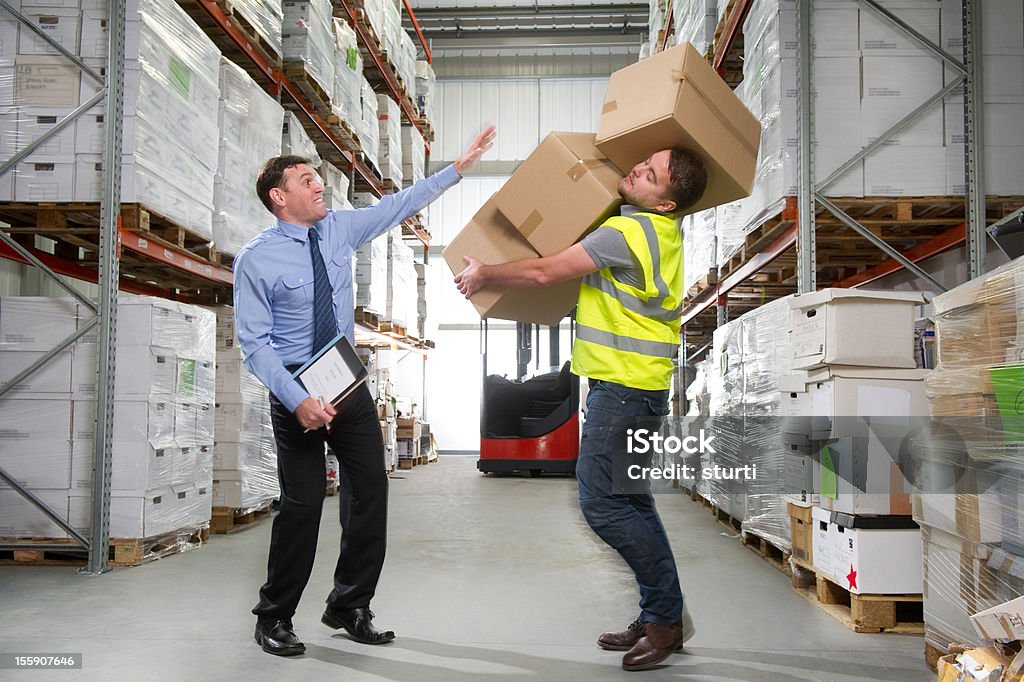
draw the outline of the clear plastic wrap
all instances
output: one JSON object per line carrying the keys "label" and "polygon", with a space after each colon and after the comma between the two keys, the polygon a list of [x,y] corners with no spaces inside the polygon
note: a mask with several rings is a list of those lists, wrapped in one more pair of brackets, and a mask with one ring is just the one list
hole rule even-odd
{"label": "clear plastic wrap", "polygon": [[322,89],[328,98],[333,94],[335,75],[335,57],[334,26],[331,3],[327,0],[285,0],[282,4],[283,15],[282,36],[282,55],[285,62],[301,62],[305,71]]}
{"label": "clear plastic wrap", "polygon": [[283,12],[281,0],[232,0],[230,8],[246,19],[253,28],[267,43],[278,56],[282,56],[282,36]]}
{"label": "clear plastic wrap", "polygon": [[235,254],[271,220],[270,215],[254,192],[258,171],[266,160],[280,154],[281,140],[276,131],[282,128],[285,113],[279,103],[263,91],[244,70],[226,59],[222,59],[220,71],[220,95],[218,114],[221,137],[215,181],[213,235],[218,251],[231,255]]}
{"label": "clear plastic wrap", "polygon": [[348,196],[348,191],[350,182],[348,176],[330,163],[325,162],[321,165],[320,172],[323,178],[324,190],[324,203],[327,208],[335,210],[352,209]]}
{"label": "clear plastic wrap", "polygon": [[335,114],[355,130],[362,116],[360,96],[363,70],[363,61],[354,29],[345,20],[334,17],[335,65],[335,77],[332,101],[332,108]]}
{"label": "clear plastic wrap", "polygon": [[363,307],[380,314],[384,314],[387,310],[388,300],[388,235],[384,234],[359,247],[356,252],[355,282],[358,286],[355,302],[356,306]]}
{"label": "clear plastic wrap", "polygon": [[436,78],[434,70],[430,63],[423,60],[417,60],[415,66],[415,90],[417,106],[421,114],[429,121],[434,121],[433,99],[436,88]]}
{"label": "clear plastic wrap", "polygon": [[685,291],[708,275],[711,270],[715,269],[716,259],[716,221],[717,209],[713,208],[684,217],[683,227],[684,247],[684,273],[683,282]]}
{"label": "clear plastic wrap", "polygon": [[718,4],[726,4],[727,0],[676,0],[673,6],[675,31],[677,43],[689,42],[702,54],[708,54],[713,47],[714,35],[718,21]]}
{"label": "clear plastic wrap", "polygon": [[[127,21],[125,41],[124,106],[121,182],[121,201],[128,203],[142,203],[202,237],[212,238],[213,177],[217,167],[218,128],[215,119],[194,116],[196,111],[213,111],[216,105],[218,49],[177,4],[168,0],[140,0],[137,20]],[[14,200],[99,202],[102,188],[102,153],[105,130],[102,108],[94,108],[46,145],[43,155],[34,154],[12,172]],[[97,93],[101,86],[85,76],[67,81],[63,66],[53,63],[54,57],[27,58],[23,65],[19,56],[19,84],[38,81],[39,87],[19,86],[18,103],[22,108],[9,113],[19,117],[26,134],[17,143],[23,148],[48,125]],[[88,15],[83,18],[82,54],[88,60],[106,56],[95,49],[106,44],[104,17]],[[57,94],[71,93],[71,102],[59,102]],[[102,70],[104,64],[93,62],[94,68]]]}
{"label": "clear plastic wrap", "polygon": [[364,156],[376,168],[380,169],[379,156],[379,148],[380,144],[379,133],[379,115],[377,97],[370,84],[364,77],[361,86],[361,108],[362,114],[360,127],[357,131]]}
{"label": "clear plastic wrap", "polygon": [[919,475],[914,502],[914,517],[921,525],[925,540],[925,641],[943,650],[950,643],[981,644],[967,616],[1022,594],[1024,570],[1024,472],[1024,425],[1020,418],[1020,388],[1024,380],[1021,350],[1020,301],[1024,283],[1024,259],[1019,259],[936,297],[933,302],[937,347],[937,366],[925,380],[933,422],[926,446],[915,450],[915,470]]}
{"label": "clear plastic wrap", "polygon": [[414,250],[402,242],[400,229],[395,229],[389,232],[387,266],[388,296],[386,318],[407,327],[414,327],[417,318],[416,287],[417,276],[414,264]]}
{"label": "clear plastic wrap", "polygon": [[781,433],[777,420],[765,418],[780,416],[779,378],[789,371],[792,350],[788,334],[779,334],[789,323],[789,299],[783,298],[766,304],[715,330],[708,383],[711,417],[726,417],[715,421],[714,433],[721,447],[707,457],[709,466],[719,465],[724,468],[756,466],[758,474],[751,480],[711,480],[709,484],[715,504],[743,522],[743,530],[768,539],[779,547],[788,548],[790,543],[789,520],[783,495],[785,491],[785,458]]}
{"label": "clear plastic wrap", "polygon": [[412,126],[401,126],[402,146],[403,184],[407,187],[425,177],[426,158],[425,149],[425,141],[422,135]]}
{"label": "clear plastic wrap", "polygon": [[320,166],[322,161],[313,142],[302,126],[294,112],[286,111],[284,117],[281,151],[281,155],[296,155],[301,156],[309,160],[312,167],[316,168]]}
{"label": "clear plastic wrap", "polygon": [[403,183],[401,111],[397,102],[386,94],[377,94],[378,110],[379,151],[378,158],[383,179],[392,181],[396,186],[401,187]]}

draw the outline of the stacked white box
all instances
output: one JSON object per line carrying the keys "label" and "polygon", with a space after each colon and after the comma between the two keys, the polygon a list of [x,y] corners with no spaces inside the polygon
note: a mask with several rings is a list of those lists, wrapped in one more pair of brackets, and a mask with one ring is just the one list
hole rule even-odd
{"label": "stacked white box", "polygon": [[377,94],[378,110],[379,151],[378,158],[383,180],[389,180],[399,187],[403,184],[401,111],[398,103],[387,94]]}
{"label": "stacked white box", "polygon": [[284,111],[278,102],[264,92],[246,72],[223,57],[220,66],[220,98],[218,104],[218,118],[221,137],[215,181],[213,235],[218,251],[233,255],[270,222],[270,215],[255,193],[256,176],[265,160],[280,154],[281,142],[277,132],[283,125]]}
{"label": "stacked white box", "polygon": [[716,209],[712,208],[698,213],[685,216],[682,221],[684,245],[684,263],[683,282],[684,290],[688,290],[715,268],[716,260]]}
{"label": "stacked white box", "polygon": [[[981,65],[983,104],[983,126],[984,192],[989,195],[1014,196],[1024,192],[1024,171],[1019,162],[1024,146],[1020,136],[1019,119],[1013,120],[1024,107],[1024,33],[1021,29],[1024,4],[1021,0],[995,0],[981,4],[982,23]],[[962,195],[965,191],[964,108],[963,91],[961,87],[944,100],[947,161],[947,194]],[[958,57],[962,49],[961,8],[951,0],[942,0],[942,45]],[[957,74],[947,68],[945,78],[947,83]]]}
{"label": "stacked white box", "polygon": [[260,35],[275,54],[279,56],[283,55],[282,48],[283,9],[281,0],[232,0],[231,9],[246,19],[255,31]]}
{"label": "stacked white box", "polygon": [[290,111],[285,111],[282,133],[281,155],[295,155],[303,157],[310,161],[310,165],[315,168],[321,166],[321,159],[314,144],[294,113]]}
{"label": "stacked white box", "polygon": [[364,155],[373,167],[380,169],[379,154],[380,139],[378,118],[379,114],[377,97],[368,81],[364,77],[360,86],[361,112],[360,126],[356,129]]}
{"label": "stacked white box", "polygon": [[217,308],[217,355],[216,392],[217,400],[214,416],[216,423],[216,439],[212,454],[214,506],[248,510],[261,508],[279,495],[276,449],[270,417],[269,396],[267,389],[243,364],[241,352],[233,343],[235,336],[233,307]]}
{"label": "stacked white box", "polygon": [[402,242],[400,228],[391,230],[388,235],[387,276],[388,290],[385,318],[406,327],[414,327],[417,318],[416,287],[417,276],[414,265],[414,253],[412,248]]}
{"label": "stacked white box", "polygon": [[[673,6],[676,43],[690,42],[701,54],[708,54],[713,45],[714,35],[718,21],[717,13],[719,0],[677,0]],[[720,3],[725,5],[725,0]]]}
{"label": "stacked white box", "polygon": [[433,99],[436,86],[436,78],[435,73],[430,63],[419,59],[416,63],[416,71],[415,75],[416,87],[416,102],[421,115],[429,121],[434,121],[434,116]]}
{"label": "stacked white box", "polygon": [[323,180],[324,188],[323,198],[325,206],[330,209],[337,210],[352,209],[351,204],[348,199],[348,191],[350,183],[348,176],[331,164],[324,161],[319,170]]}
{"label": "stacked white box", "polygon": [[416,128],[411,126],[404,126],[401,128],[402,144],[403,185],[409,186],[425,177],[426,158],[424,138]]}
{"label": "stacked white box", "polygon": [[414,266],[417,278],[417,325],[416,336],[420,338],[426,338],[427,334],[426,325],[426,320],[428,309],[427,303],[426,288],[427,284],[426,279],[427,265],[422,263],[414,263]]}
{"label": "stacked white box", "polygon": [[334,28],[331,3],[327,0],[285,0],[282,4],[283,15],[282,34],[282,55],[285,62],[299,63],[308,75],[320,86],[327,97],[331,96],[334,86],[335,55],[333,34]]}
{"label": "stacked white box", "polygon": [[332,109],[337,116],[348,124],[349,128],[355,130],[362,116],[361,103],[361,88],[363,77],[363,61],[354,29],[344,19],[336,18],[333,20],[334,32],[335,58],[335,76],[332,100]]}
{"label": "stacked white box", "polygon": [[[176,4],[167,0],[141,0],[134,15],[140,20],[126,22],[124,110],[134,116],[126,131],[122,160],[121,201],[143,203],[199,235],[212,239],[213,181],[217,166],[218,126],[210,117],[196,119],[194,111],[213,111],[217,100],[217,72],[220,53],[210,40]],[[100,144],[104,134],[99,108],[93,110],[75,124],[75,153],[68,179],[73,180],[66,200],[99,201],[101,192]],[[101,17],[92,15],[103,10],[103,6],[90,7],[84,27],[82,51],[93,55],[107,41]],[[98,92],[100,86],[83,74],[78,101],[84,102]],[[33,185],[35,194],[44,193],[43,182],[37,178]],[[102,59],[89,62],[98,70],[104,69]],[[15,194],[19,193],[20,178],[15,178]],[[38,64],[33,69],[53,68]]]}
{"label": "stacked white box", "polygon": [[355,280],[357,287],[355,302],[356,307],[363,307],[379,314],[387,313],[388,297],[388,235],[384,234],[359,247],[356,252]]}

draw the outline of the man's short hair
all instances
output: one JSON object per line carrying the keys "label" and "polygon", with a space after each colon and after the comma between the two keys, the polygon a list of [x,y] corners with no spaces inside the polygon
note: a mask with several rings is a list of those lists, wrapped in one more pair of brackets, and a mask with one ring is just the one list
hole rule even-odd
{"label": "man's short hair", "polygon": [[271,158],[265,163],[259,172],[256,183],[256,191],[259,198],[268,211],[273,212],[273,203],[270,198],[270,190],[274,188],[282,188],[284,183],[284,174],[287,169],[300,165],[310,165],[310,160],[304,157],[293,155],[287,155]]}
{"label": "man's short hair", "polygon": [[672,147],[670,153],[668,168],[670,180],[669,198],[676,202],[676,212],[684,210],[695,204],[702,196],[706,188],[707,182],[707,173],[704,165],[700,158],[688,151],[677,147]]}

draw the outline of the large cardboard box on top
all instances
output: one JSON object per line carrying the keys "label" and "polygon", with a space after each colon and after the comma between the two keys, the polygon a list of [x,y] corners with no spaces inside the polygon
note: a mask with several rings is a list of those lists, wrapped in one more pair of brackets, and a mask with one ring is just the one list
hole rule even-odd
{"label": "large cardboard box on top", "polygon": [[[486,264],[498,264],[525,258],[539,258],[538,254],[498,210],[492,196],[444,250],[442,254],[454,274],[460,273],[467,267],[463,257],[468,254]],[[482,317],[555,325],[576,305],[581,280],[575,279],[546,288],[514,288],[506,289],[488,286],[475,293],[470,300]]]}
{"label": "large cardboard box on top", "polygon": [[551,132],[538,146],[493,197],[495,206],[541,256],[554,255],[577,242],[583,235],[616,213],[622,202],[617,187],[623,175],[594,147],[594,134]]}
{"label": "large cardboard box on top", "polygon": [[596,137],[596,147],[624,173],[656,152],[675,145],[697,153],[704,162],[708,172],[707,190],[702,198],[686,211],[691,213],[748,196],[752,190],[761,130],[760,123],[692,45],[684,43],[619,70],[611,75]]}

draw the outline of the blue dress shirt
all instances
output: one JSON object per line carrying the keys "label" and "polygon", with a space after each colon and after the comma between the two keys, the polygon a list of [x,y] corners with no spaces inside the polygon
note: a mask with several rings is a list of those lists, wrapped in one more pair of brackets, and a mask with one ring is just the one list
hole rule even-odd
{"label": "blue dress shirt", "polygon": [[305,363],[313,354],[313,272],[308,243],[308,229],[316,229],[333,292],[334,310],[340,329],[354,345],[354,304],[352,260],[355,249],[383,233],[428,205],[461,179],[452,165],[398,193],[385,195],[377,205],[355,210],[333,211],[309,228],[277,220],[243,247],[234,260],[234,299],[237,335],[245,364],[289,410],[294,411],[309,395],[284,367]]}

